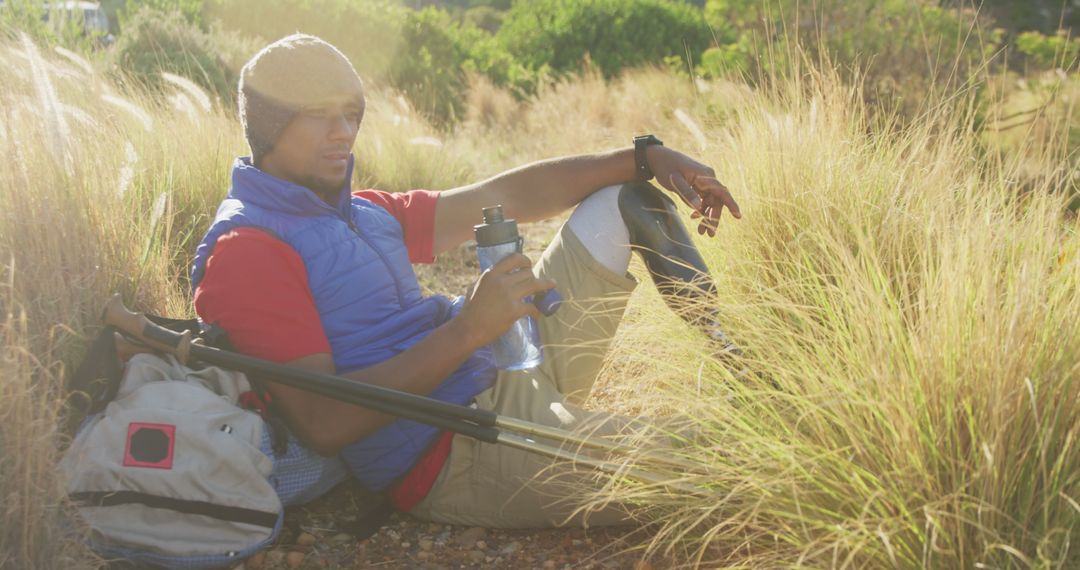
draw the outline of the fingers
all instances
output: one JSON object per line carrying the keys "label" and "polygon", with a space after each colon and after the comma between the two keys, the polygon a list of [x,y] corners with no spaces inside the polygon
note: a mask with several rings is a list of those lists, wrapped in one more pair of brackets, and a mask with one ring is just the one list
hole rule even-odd
{"label": "fingers", "polygon": [[695,192],[701,196],[702,207],[699,211],[699,216],[695,216],[694,219],[701,218],[698,228],[698,234],[708,234],[711,238],[715,235],[723,209],[727,208],[736,219],[742,219],[741,210],[728,189],[714,177],[708,176],[698,176],[693,180],[692,187]]}
{"label": "fingers", "polygon": [[494,295],[493,299],[499,299],[497,303],[508,303],[515,315],[515,319],[521,316],[530,315],[539,318],[543,314],[530,302],[536,294],[545,292],[557,286],[555,280],[537,278],[531,270],[531,262],[526,256],[519,254],[513,254],[501,260],[489,269],[482,278],[488,283],[489,295]]}
{"label": "fingers", "polygon": [[677,192],[686,204],[696,211],[700,211],[702,204],[702,199],[694,190],[681,173],[675,172],[670,175],[670,185],[675,188]]}
{"label": "fingers", "polygon": [[523,269],[531,269],[532,263],[529,258],[522,254],[511,254],[498,262],[490,268],[490,271],[501,274],[509,273]]}
{"label": "fingers", "polygon": [[514,298],[528,298],[530,301],[535,294],[544,292],[557,286],[555,281],[550,279],[540,279],[533,277],[525,281],[512,285]]}
{"label": "fingers", "polygon": [[738,205],[725,185],[715,178],[711,169],[704,168],[705,174],[694,176],[688,181],[684,175],[677,171],[670,174],[668,188],[678,194],[682,200],[694,210],[691,215],[691,219],[700,219],[697,232],[714,238],[723,209],[727,208],[736,219],[742,219],[741,211]]}
{"label": "fingers", "polygon": [[527,299],[523,299],[520,304],[520,310],[519,315],[520,317],[529,316],[536,320],[540,320],[543,316],[540,310],[532,303]]}

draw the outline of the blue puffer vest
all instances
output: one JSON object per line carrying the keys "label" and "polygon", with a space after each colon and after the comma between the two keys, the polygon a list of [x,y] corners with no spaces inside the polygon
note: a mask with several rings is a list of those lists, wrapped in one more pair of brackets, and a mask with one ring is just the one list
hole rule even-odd
{"label": "blue puffer vest", "polygon": [[[336,209],[308,189],[265,173],[253,166],[247,156],[234,163],[231,189],[219,208],[214,221],[198,247],[192,271],[192,289],[197,288],[218,238],[234,227],[255,227],[269,232],[295,249],[305,264],[310,289],[339,374],[371,366],[403,352],[453,316],[458,307],[443,296],[423,297],[409,260],[400,223],[384,209],[364,199],[351,195],[347,181],[339,196]],[[380,492],[405,473],[435,438],[439,430],[413,421],[398,420],[375,433],[344,448],[341,455],[353,473],[368,489]],[[476,353],[429,395],[435,399],[465,405],[477,394],[490,386],[496,375],[490,354],[484,349]],[[347,179],[351,180],[354,159],[350,156]]]}

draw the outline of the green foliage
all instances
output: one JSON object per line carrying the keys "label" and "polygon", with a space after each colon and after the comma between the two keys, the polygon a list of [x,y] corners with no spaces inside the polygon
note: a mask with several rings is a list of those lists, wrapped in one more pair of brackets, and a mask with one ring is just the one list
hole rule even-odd
{"label": "green foliage", "polygon": [[20,33],[25,33],[38,42],[48,45],[57,45],[86,53],[91,51],[102,43],[105,33],[88,29],[85,23],[82,10],[74,9],[68,10],[58,5],[51,7],[38,0],[8,0],[0,4],[0,33],[13,38]]}
{"label": "green foliage", "polygon": [[474,26],[493,34],[501,27],[505,12],[499,10],[490,6],[481,5],[467,9],[463,14],[462,19],[466,24]]}
{"label": "green foliage", "polygon": [[1024,31],[1040,31],[1044,33],[1053,33],[1060,28],[1075,28],[1080,25],[1080,2],[1072,0],[982,0],[973,3],[969,0],[942,0],[941,5],[952,7],[980,6],[980,11],[987,13],[996,21],[1012,33]]}
{"label": "green foliage", "polygon": [[695,61],[710,43],[711,34],[699,10],[683,3],[666,0],[536,0],[516,2],[505,18],[497,37],[508,53],[528,69],[540,70],[546,67],[557,73],[576,72],[587,59],[609,78],[630,66],[661,62],[668,56],[692,57]]}
{"label": "green foliage", "polygon": [[121,27],[128,16],[146,8],[165,13],[177,12],[181,14],[186,21],[205,30],[203,15],[204,0],[124,0],[123,7],[119,12]]}
{"label": "green foliage", "polygon": [[389,78],[393,84],[404,91],[419,109],[443,121],[452,121],[462,113],[465,82],[462,72],[462,65],[470,56],[470,45],[477,43],[483,32],[473,28],[462,27],[452,21],[447,12],[430,6],[420,11],[407,11],[401,31],[402,45],[409,48],[401,50],[390,67]]}
{"label": "green foliage", "polygon": [[160,85],[160,73],[165,72],[174,73],[188,78],[226,100],[234,100],[238,75],[227,64],[222,54],[224,50],[216,44],[213,37],[188,21],[178,12],[162,12],[145,7],[126,18],[123,31],[112,54],[115,64],[121,69],[152,88]]}
{"label": "green foliage", "polygon": [[392,84],[406,92],[414,104],[438,124],[445,126],[456,121],[463,114],[467,87],[466,73],[478,73],[488,76],[497,84],[507,87],[520,95],[534,91],[541,75],[524,67],[504,49],[492,35],[468,23],[457,23],[442,9],[429,7],[419,11],[407,11],[400,35],[402,42],[401,47],[391,63],[388,76]]}
{"label": "green foliage", "polygon": [[812,3],[795,0],[709,0],[705,7],[705,18],[717,33],[718,47],[705,55],[700,70],[704,75],[717,76],[736,70],[758,77],[792,69],[794,60],[806,56],[838,64],[849,80],[859,75],[869,101],[882,104],[891,109],[913,110],[929,91],[967,83],[972,74],[980,71],[1000,47],[1003,32],[991,29],[990,22],[973,11],[946,9],[929,0],[820,0]]}
{"label": "green foliage", "polygon": [[1075,64],[1080,53],[1080,39],[1071,39],[1061,33],[1049,36],[1035,31],[1028,31],[1020,34],[1017,38],[1015,44],[1018,50],[1027,56],[1029,63],[1041,68],[1068,67]]}
{"label": "green foliage", "polygon": [[735,41],[712,47],[703,52],[699,69],[702,75],[713,77],[719,77],[734,71],[744,70],[750,66],[754,56],[754,52],[749,35],[739,35]]}
{"label": "green foliage", "polygon": [[449,125],[462,115],[466,86],[466,72],[487,74],[496,82],[519,91],[531,89],[537,75],[524,70],[494,39],[491,34],[467,22],[459,22],[442,8],[430,7],[418,11],[408,9],[390,1],[309,0],[301,4],[264,3],[260,0],[210,0],[208,12],[221,20],[224,26],[271,41],[298,31],[319,36],[334,44],[346,55],[365,79],[388,82],[405,93],[414,106],[440,125]]}
{"label": "green foliage", "polygon": [[386,77],[391,64],[403,43],[400,34],[408,10],[392,0],[306,0],[302,2],[268,2],[264,0],[206,0],[206,17],[218,20],[223,27],[251,37],[259,37],[264,44],[298,32],[316,35],[337,46],[350,60],[362,77],[381,79]]}

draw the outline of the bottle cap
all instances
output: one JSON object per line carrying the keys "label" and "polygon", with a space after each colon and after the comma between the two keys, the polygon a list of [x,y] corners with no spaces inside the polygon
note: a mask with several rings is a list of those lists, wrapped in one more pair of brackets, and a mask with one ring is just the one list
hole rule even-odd
{"label": "bottle cap", "polygon": [[541,294],[536,294],[533,299],[532,302],[544,316],[551,316],[556,312],[563,300],[561,296],[556,289],[552,288]]}
{"label": "bottle cap", "polygon": [[479,247],[491,246],[511,242],[518,241],[519,235],[516,221],[512,219],[505,220],[501,205],[491,206],[483,209],[484,224],[474,225],[475,239]]}

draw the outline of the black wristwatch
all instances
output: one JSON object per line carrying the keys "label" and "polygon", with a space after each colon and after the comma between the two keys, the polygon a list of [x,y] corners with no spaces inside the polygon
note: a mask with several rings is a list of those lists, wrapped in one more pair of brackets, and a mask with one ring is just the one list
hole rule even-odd
{"label": "black wristwatch", "polygon": [[634,137],[635,165],[636,179],[639,181],[647,181],[652,179],[654,175],[646,159],[646,149],[648,146],[657,145],[663,146],[663,142],[652,134]]}

